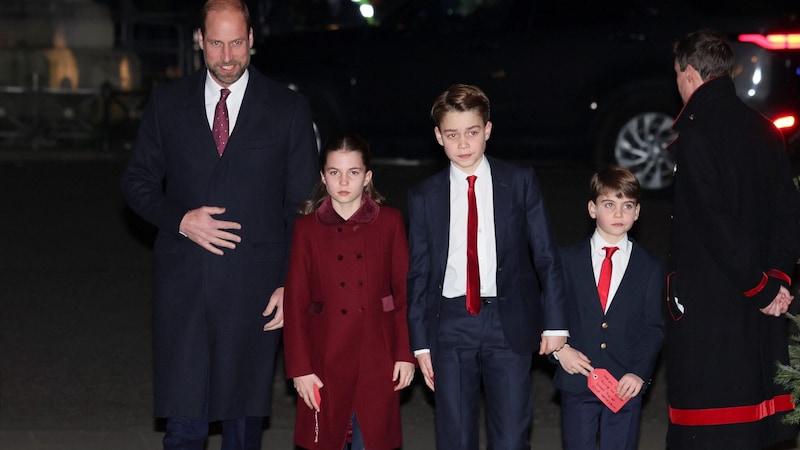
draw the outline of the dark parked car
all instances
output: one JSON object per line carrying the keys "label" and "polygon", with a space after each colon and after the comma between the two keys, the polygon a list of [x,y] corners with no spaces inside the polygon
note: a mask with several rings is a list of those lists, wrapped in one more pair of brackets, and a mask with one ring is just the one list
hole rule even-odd
{"label": "dark parked car", "polygon": [[493,134],[487,151],[503,157],[535,159],[579,156],[597,166],[614,163],[633,169],[646,189],[660,190],[672,183],[673,161],[665,147],[674,136],[670,127],[681,106],[673,72],[672,42],[687,32],[705,26],[727,33],[739,60],[735,80],[739,96],[768,117],[794,123],[784,128],[788,143],[795,147],[800,139],[796,122],[800,112],[800,27],[797,2],[713,2],[697,0],[681,7],[679,2],[586,2],[519,0],[485,0],[481,2],[461,0],[411,0],[373,26],[367,25],[323,31],[272,35],[258,43],[253,63],[272,77],[289,84],[309,97],[321,140],[339,130],[357,130],[372,142],[376,158],[439,158],[428,113],[433,98],[453,82],[481,85],[492,101]]}

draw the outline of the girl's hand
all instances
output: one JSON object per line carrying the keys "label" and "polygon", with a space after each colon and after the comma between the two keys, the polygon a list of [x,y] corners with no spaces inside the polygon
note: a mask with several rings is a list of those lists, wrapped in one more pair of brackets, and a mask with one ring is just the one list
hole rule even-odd
{"label": "girl's hand", "polygon": [[393,380],[395,382],[395,386],[394,390],[397,391],[409,386],[413,378],[415,370],[414,364],[403,361],[398,361],[394,363]]}
{"label": "girl's hand", "polygon": [[315,384],[319,388],[323,388],[323,384],[321,381],[314,373],[294,378],[293,381],[294,386],[298,393],[298,397],[302,399],[309,408],[319,412],[320,410],[319,404],[316,399],[314,393],[314,388]]}

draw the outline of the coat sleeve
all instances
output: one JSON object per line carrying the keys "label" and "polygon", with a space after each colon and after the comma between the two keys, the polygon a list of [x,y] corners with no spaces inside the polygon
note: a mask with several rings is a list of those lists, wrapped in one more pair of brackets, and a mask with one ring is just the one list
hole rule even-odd
{"label": "coat sleeve", "polygon": [[391,232],[392,242],[391,246],[392,250],[389,260],[391,264],[391,290],[395,301],[394,322],[394,335],[396,340],[394,344],[395,353],[394,360],[412,362],[416,361],[410,349],[407,311],[407,291],[408,253],[408,244],[401,216],[397,214],[392,221]]}
{"label": "coat sleeve", "polygon": [[[293,234],[293,225],[302,204],[312,193],[313,188],[319,177],[317,167],[317,149],[314,135],[310,109],[305,98],[299,97],[290,110],[292,118],[290,124],[288,153],[285,170],[286,175],[284,206],[283,210],[285,225],[285,238],[289,248]],[[285,278],[289,260],[288,253],[281,268],[280,281]]]}
{"label": "coat sleeve", "polygon": [[286,372],[287,379],[314,373],[311,359],[309,304],[311,297],[312,262],[311,258],[309,237],[314,233],[304,229],[298,223],[293,237],[284,293],[284,348]]}
{"label": "coat sleeve", "polygon": [[[780,286],[789,284],[777,277],[770,276],[772,268],[790,273],[797,256],[798,222],[798,205],[797,192],[788,190],[792,186],[788,172],[784,180],[779,180],[787,167],[778,167],[782,164],[768,164],[774,169],[768,177],[754,168],[745,178],[732,180],[727,173],[730,163],[715,150],[714,144],[701,134],[686,130],[681,132],[678,164],[681,180],[692,195],[686,197],[692,222],[705,248],[733,285],[747,297],[751,298],[758,308],[765,307],[773,300]],[[748,189],[753,185],[745,183],[753,176],[763,177],[757,182],[770,188],[747,194],[761,197],[759,212],[771,225],[763,229],[771,235],[767,239],[770,249],[761,248],[766,239],[759,239],[758,233],[745,225],[754,222],[754,218],[741,219],[736,210],[736,198],[730,192],[743,188],[729,183],[740,183]],[[773,157],[767,154],[774,149],[763,149],[763,158]],[[767,258],[755,258],[761,254],[768,254]],[[774,200],[775,193],[780,197],[780,201]],[[741,168],[733,168],[729,170],[745,170]]]}
{"label": "coat sleeve", "polygon": [[160,89],[156,89],[153,93],[144,112],[134,149],[121,178],[121,188],[126,201],[135,212],[149,222],[164,232],[178,234],[180,223],[187,209],[167,198],[164,191],[164,185],[166,173],[165,150],[162,143],[159,115],[161,111],[159,106],[163,101]]}

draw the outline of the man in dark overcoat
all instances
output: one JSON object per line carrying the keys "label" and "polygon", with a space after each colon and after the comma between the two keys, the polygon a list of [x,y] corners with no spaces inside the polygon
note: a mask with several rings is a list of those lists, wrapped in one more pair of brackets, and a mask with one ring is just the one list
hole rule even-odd
{"label": "man in dark overcoat", "polygon": [[301,202],[310,194],[316,179],[316,148],[309,107],[305,99],[248,67],[253,34],[245,4],[240,0],[208,0],[202,10],[202,24],[197,36],[205,59],[206,69],[154,91],[145,112],[135,147],[120,184],[131,208],[159,229],[154,246],[154,366],[155,416],[168,418],[163,448],[204,449],[209,422],[222,421],[224,449],[255,449],[260,448],[263,418],[270,414],[274,362],[283,321],[283,286],[294,219]]}
{"label": "man in dark overcoat", "polygon": [[673,127],[680,135],[670,148],[677,160],[671,254],[674,271],[668,278],[669,312],[667,339],[667,369],[670,424],[667,439],[670,450],[759,449],[796,437],[796,428],[781,423],[781,418],[794,407],[790,394],[773,382],[777,362],[788,362],[787,321],[783,316],[793,298],[787,289],[800,251],[800,197],[792,182],[783,136],[770,122],[737,98],[731,76],[734,62],[732,48],[721,36],[703,29],[675,43],[675,71],[678,88],[685,105]]}

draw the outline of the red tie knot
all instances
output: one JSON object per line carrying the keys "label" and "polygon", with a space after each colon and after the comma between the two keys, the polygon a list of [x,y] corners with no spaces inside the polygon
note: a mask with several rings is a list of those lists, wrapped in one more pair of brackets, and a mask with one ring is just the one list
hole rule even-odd
{"label": "red tie knot", "polygon": [[603,251],[604,249],[606,252],[606,258],[611,258],[614,253],[619,249],[619,248],[615,246],[613,247],[603,247]]}
{"label": "red tie knot", "polygon": [[221,96],[220,100],[221,102],[225,102],[227,98],[230,93],[230,90],[226,88],[222,88],[224,89],[221,89]]}
{"label": "red tie knot", "polygon": [[474,188],[474,184],[477,177],[475,175],[471,175],[466,178],[469,184],[470,189],[471,188]]}

